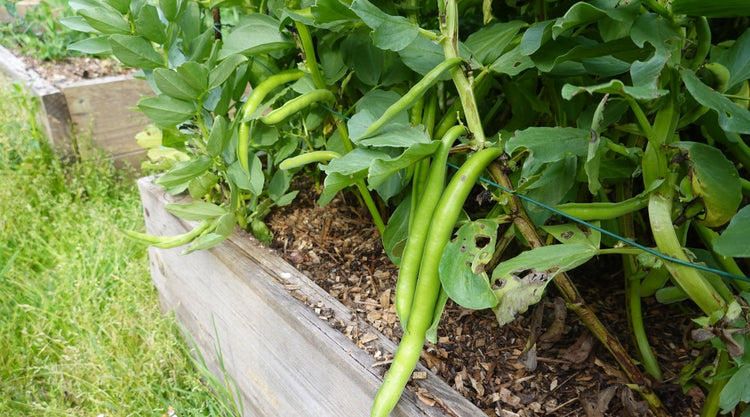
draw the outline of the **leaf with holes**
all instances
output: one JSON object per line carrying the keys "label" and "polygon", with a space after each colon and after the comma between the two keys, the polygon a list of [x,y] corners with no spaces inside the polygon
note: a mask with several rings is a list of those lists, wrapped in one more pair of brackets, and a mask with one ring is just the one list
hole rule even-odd
{"label": "leaf with holes", "polygon": [[504,325],[513,320],[517,315],[526,311],[528,307],[538,302],[541,298],[548,282],[558,273],[572,269],[586,262],[596,255],[598,250],[587,243],[573,243],[540,247],[524,252],[517,256],[498,265],[493,272],[491,282],[499,287],[493,291],[499,302],[493,309],[499,324]]}
{"label": "leaf with holes", "polygon": [[474,222],[466,223],[458,229],[457,236],[446,245],[439,263],[439,274],[442,285],[449,297],[461,306],[476,310],[494,307],[499,301],[492,290],[487,274],[484,269],[491,259],[494,252],[498,225],[493,220],[481,219]]}

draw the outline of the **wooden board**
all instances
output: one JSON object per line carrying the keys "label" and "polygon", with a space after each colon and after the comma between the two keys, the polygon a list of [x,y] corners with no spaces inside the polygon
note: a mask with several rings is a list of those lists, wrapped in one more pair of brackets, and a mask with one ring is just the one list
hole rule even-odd
{"label": "wooden board", "polygon": [[58,85],[66,101],[72,127],[79,137],[91,138],[94,146],[112,154],[115,159],[137,159],[145,155],[145,150],[136,144],[134,137],[150,123],[149,119],[141,113],[133,110],[140,99],[145,96],[153,96],[152,90],[145,80],[132,78],[131,76],[112,76],[90,80]]}
{"label": "wooden board", "polygon": [[[241,392],[246,416],[306,416],[347,417],[368,416],[374,396],[382,380],[374,359],[326,321],[321,319],[309,305],[333,310],[334,320],[359,327],[362,332],[374,335],[374,340],[367,342],[386,354],[395,352],[396,345],[366,323],[358,320],[352,312],[276,255],[243,232],[237,230],[230,239],[210,250],[181,255],[182,249],[149,249],[152,277],[165,310],[174,312],[199,349],[214,374],[221,375],[219,348],[226,372],[235,381]],[[435,406],[428,406],[409,391],[404,394],[392,416],[477,417],[486,415],[436,376],[420,366],[428,378],[416,382],[440,402]],[[147,231],[156,235],[176,235],[190,229],[192,224],[174,217],[163,209],[164,203],[184,201],[163,193],[151,177],[138,180],[143,202]]]}
{"label": "wooden board", "polygon": [[[87,141],[86,145],[92,145],[112,155],[117,165],[121,166],[126,163],[136,168],[140,167],[141,160],[145,157],[146,151],[137,145],[134,138],[136,134],[145,128],[151,122],[141,113],[133,110],[142,96],[153,96],[153,91],[145,80],[136,79],[131,76],[114,76],[82,81],[54,85],[45,80],[6,49],[0,46],[0,71],[13,80],[25,84],[40,101],[40,122],[53,146],[64,154],[73,155],[85,147],[73,142],[73,138]],[[70,134],[76,131],[76,137]]]}

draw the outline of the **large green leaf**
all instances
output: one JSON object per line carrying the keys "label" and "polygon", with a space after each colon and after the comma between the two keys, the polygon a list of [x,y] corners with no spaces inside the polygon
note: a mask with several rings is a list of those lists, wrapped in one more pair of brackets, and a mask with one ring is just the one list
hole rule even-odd
{"label": "large green leaf", "polygon": [[169,203],[164,206],[165,209],[172,214],[180,218],[188,220],[199,221],[211,219],[221,216],[227,213],[227,208],[203,201],[198,200],[187,203],[180,204],[176,203]]}
{"label": "large green leaf", "polygon": [[643,48],[647,42],[654,47],[654,53],[647,60],[633,62],[630,72],[633,85],[637,87],[645,87],[656,90],[661,72],[667,62],[679,60],[680,54],[680,44],[681,35],[678,29],[668,20],[655,14],[651,13],[639,16],[636,20],[630,34],[633,41],[639,48]]}
{"label": "large green leaf", "polygon": [[233,54],[240,54],[248,56],[256,54],[263,54],[294,47],[294,43],[286,34],[279,30],[280,22],[272,17],[264,14],[255,13],[245,16],[241,21],[239,26],[229,33],[224,39],[224,43],[219,53],[218,58],[223,59]]}
{"label": "large green leaf", "polygon": [[519,45],[497,58],[490,66],[490,70],[496,73],[502,74],[506,74],[510,76],[515,76],[527,69],[534,67],[534,63],[529,56],[523,54],[520,45]]}
{"label": "large green leaf", "polygon": [[370,165],[368,176],[368,185],[371,189],[377,187],[397,172],[408,167],[429,155],[433,154],[439,145],[438,141],[427,143],[418,143],[409,147],[395,158],[375,158]]}
{"label": "large green leaf", "polygon": [[733,374],[720,393],[719,405],[722,409],[722,414],[729,413],[741,402],[750,402],[750,384],[746,384],[750,377],[750,365],[744,364]]}
{"label": "large green leaf", "polygon": [[465,44],[472,52],[474,57],[483,64],[490,64],[502,55],[504,51],[521,29],[527,25],[524,21],[515,21],[492,24],[484,27],[473,33],[466,39]]}
{"label": "large green leaf", "polygon": [[[735,40],[731,47],[720,55],[717,62],[725,66],[730,71],[730,77],[726,87],[729,92],[737,85],[750,77],[750,29],[747,29],[740,37]],[[745,3],[750,5],[750,1]]]}
{"label": "large green leaf", "polygon": [[73,30],[88,33],[100,33],[95,29],[81,16],[67,16],[60,19],[60,23],[66,27]]}
{"label": "large green leaf", "polygon": [[678,14],[684,14],[690,16],[701,16],[711,18],[733,18],[746,16],[750,16],[750,3],[746,0],[714,0],[710,1],[700,0],[672,0],[670,5],[673,13]]}
{"label": "large green leaf", "polygon": [[194,102],[184,101],[162,94],[156,97],[150,97],[142,99],[138,102],[138,108],[150,119],[160,127],[166,128],[175,126],[190,119],[196,113],[197,108]]}
{"label": "large green leaf", "polygon": [[153,69],[165,66],[164,58],[156,51],[148,40],[140,36],[116,35],[110,36],[109,41],[112,51],[116,58],[126,65],[137,68],[148,69]]}
{"label": "large green leaf", "polygon": [[555,38],[573,29],[595,23],[610,19],[620,22],[630,23],[638,13],[640,8],[640,2],[636,1],[623,2],[619,0],[591,0],[579,2],[570,7],[563,16],[557,19],[552,27],[552,37]]}
{"label": "large green leaf", "polygon": [[[358,103],[356,108],[357,112],[351,118],[348,122],[348,127],[351,139],[355,141],[362,136],[372,123],[378,119],[390,106],[400,99],[399,94],[393,91],[378,90],[369,91]],[[403,130],[410,127],[407,111],[404,109],[380,132],[384,133]]]}
{"label": "large green leaf", "polygon": [[145,4],[140,10],[136,19],[135,20],[136,33],[155,43],[161,44],[165,42],[166,38],[166,33],[163,25],[159,17],[157,8],[150,4]]}
{"label": "large green leaf", "polygon": [[712,89],[700,81],[693,71],[686,69],[682,69],[680,74],[687,89],[690,93],[700,104],[713,110],[718,114],[719,124],[726,131],[744,134],[750,134],[750,111],[738,105],[728,98]]}
{"label": "large green leaf", "polygon": [[720,236],[713,241],[713,249],[718,253],[724,256],[737,257],[750,257],[750,244],[748,244],[750,235],[750,206],[746,206],[737,212],[730,222],[726,229],[722,232]]}
{"label": "large green leaf", "polygon": [[108,40],[110,36],[98,36],[81,40],[68,45],[67,49],[72,50],[79,51],[85,54],[98,55],[107,55],[112,53],[112,51]]}
{"label": "large green leaf", "polygon": [[499,302],[493,310],[500,325],[505,325],[514,319],[517,314],[525,312],[528,307],[540,301],[547,283],[558,273],[572,269],[586,262],[596,255],[597,251],[588,244],[572,243],[540,247],[526,251],[511,259],[500,263],[492,273],[492,282],[500,288],[494,290]]}
{"label": "large green leaf", "polygon": [[[202,93],[201,86],[196,84],[193,80],[189,80],[177,71],[165,68],[156,68],[153,73],[154,81],[160,92],[174,98],[189,101],[195,100]],[[198,65],[197,63],[192,63]]]}
{"label": "large green leaf", "polygon": [[248,61],[248,58],[243,55],[238,54],[234,54],[228,56],[210,70],[207,89],[211,90],[221,85],[234,73],[238,66]]}
{"label": "large green leaf", "polygon": [[311,9],[312,14],[314,18],[314,26],[332,30],[347,29],[360,20],[358,16],[348,6],[340,0],[317,0]]}
{"label": "large green leaf", "polygon": [[351,5],[351,10],[359,16],[365,24],[373,30],[371,34],[374,43],[378,48],[396,51],[400,51],[409,45],[418,36],[419,28],[416,23],[402,16],[391,16],[381,10],[367,0],[355,0]]}
{"label": "large green leaf", "polygon": [[131,33],[129,24],[125,19],[122,14],[113,9],[101,7],[95,7],[97,8],[83,9],[79,10],[78,12],[86,21],[90,26],[104,34],[115,34],[128,35]]}
{"label": "large green leaf", "polygon": [[677,142],[673,145],[686,151],[693,195],[701,198],[705,207],[705,213],[700,222],[709,227],[718,227],[729,221],[735,214],[742,200],[742,184],[738,173],[735,167],[724,155],[720,150],[712,146],[698,142]]}
{"label": "large green leaf", "polygon": [[206,156],[200,156],[192,161],[182,161],[176,162],[172,168],[168,172],[161,176],[156,181],[156,183],[168,188],[183,187],[181,186],[187,187],[190,181],[204,174],[212,164],[212,160]]}
{"label": "large green leaf", "polygon": [[658,98],[664,95],[668,94],[668,90],[650,88],[642,86],[638,87],[624,85],[618,78],[605,83],[586,87],[567,84],[564,85],[561,92],[562,97],[569,100],[581,93],[586,92],[590,94],[595,93],[618,95],[624,97],[630,97],[639,100],[650,100]]}
{"label": "large green leaf", "polygon": [[492,258],[494,251],[498,225],[493,220],[481,219],[476,221],[464,224],[458,230],[455,238],[448,243],[445,247],[439,263],[439,276],[444,289],[450,298],[463,307],[477,310],[493,307],[498,304],[498,300],[490,284],[485,268]]}
{"label": "large green leaf", "polygon": [[510,155],[522,148],[527,149],[531,154],[534,160],[542,162],[552,162],[561,159],[570,154],[580,156],[585,156],[588,152],[588,145],[590,134],[589,130],[567,127],[563,128],[553,127],[532,127],[524,130],[516,131],[514,135],[505,143],[505,149]]}

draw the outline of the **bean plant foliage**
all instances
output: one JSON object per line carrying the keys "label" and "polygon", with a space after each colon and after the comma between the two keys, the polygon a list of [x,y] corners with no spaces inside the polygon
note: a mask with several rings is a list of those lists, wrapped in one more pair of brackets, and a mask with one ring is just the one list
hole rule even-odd
{"label": "bean plant foliage", "polygon": [[[295,175],[306,174],[323,183],[319,204],[327,204],[340,190],[354,191],[371,213],[390,258],[400,267],[395,306],[406,332],[371,410],[374,416],[387,416],[396,404],[427,339],[432,339],[447,298],[471,309],[493,309],[501,326],[539,300],[551,282],[618,362],[631,385],[659,416],[670,414],[651,388],[662,380],[659,364],[650,347],[641,310],[641,298],[651,296],[664,303],[684,303],[695,311],[693,342],[702,355],[682,372],[683,388],[698,385],[707,391],[703,415],[745,411],[750,391],[743,381],[749,374],[747,316],[750,284],[744,280],[748,259],[750,136],[750,6],[745,0],[642,0],[540,1],[440,0],[436,2],[356,0],[203,0],[70,0],[78,15],[63,19],[68,27],[95,35],[69,46],[87,53],[111,53],[126,65],[139,68],[157,95],[140,100],[137,108],[155,123],[136,138],[148,151],[151,167],[166,171],[156,180],[170,193],[190,192],[194,203],[167,207],[174,215],[201,223],[183,236],[160,238],[128,232],[133,237],[163,248],[188,244],[187,252],[215,246],[238,225],[268,243],[272,237],[263,220],[273,207],[293,204],[296,192],[289,188]],[[583,301],[567,271],[604,255],[622,258],[625,294],[638,365]]]}

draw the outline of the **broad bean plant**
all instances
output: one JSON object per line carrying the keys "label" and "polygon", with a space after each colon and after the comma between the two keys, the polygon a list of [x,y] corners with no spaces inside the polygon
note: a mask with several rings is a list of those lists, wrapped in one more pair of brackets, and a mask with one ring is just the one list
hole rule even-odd
{"label": "broad bean plant", "polygon": [[[208,248],[224,240],[238,224],[266,242],[272,238],[262,219],[274,207],[293,203],[292,179],[299,174],[310,175],[322,188],[319,203],[324,205],[344,189],[356,193],[381,233],[386,252],[399,269],[395,305],[405,333],[372,408],[372,416],[389,416],[407,383],[426,340],[434,340],[443,307],[449,298],[469,309],[493,309],[501,326],[540,300],[550,282],[618,362],[631,384],[659,417],[670,414],[652,389],[663,377],[649,343],[640,301],[649,296],[663,303],[681,303],[695,312],[693,338],[702,355],[682,372],[683,387],[698,385],[707,392],[703,416],[744,409],[750,399],[747,317],[750,284],[747,279],[750,223],[750,149],[747,142],[750,131],[750,3],[744,0],[594,0],[590,1],[440,0],[436,2],[355,0],[159,0],[70,0],[78,15],[63,21],[69,27],[96,35],[69,46],[87,53],[111,53],[150,82],[156,96],[141,99],[137,108],[155,123],[136,138],[149,149],[152,167],[166,171],[157,180],[169,193],[189,192],[197,201],[168,207],[175,215],[202,223],[184,236],[160,238],[128,232],[133,237],[163,248],[189,244],[187,251]],[[582,299],[568,271],[604,255],[621,263],[636,362]]]}

